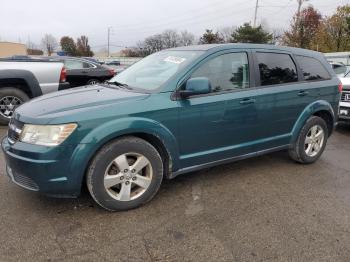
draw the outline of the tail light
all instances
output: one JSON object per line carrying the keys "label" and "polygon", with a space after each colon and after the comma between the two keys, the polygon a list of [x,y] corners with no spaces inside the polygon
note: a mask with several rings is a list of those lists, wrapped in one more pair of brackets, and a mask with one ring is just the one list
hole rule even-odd
{"label": "tail light", "polygon": [[115,75],[115,71],[113,69],[109,69],[108,71],[111,76],[114,76]]}
{"label": "tail light", "polygon": [[65,82],[66,80],[66,71],[65,67],[62,67],[60,75],[60,82]]}
{"label": "tail light", "polygon": [[341,83],[339,83],[338,87],[339,93],[341,93],[343,89],[343,84]]}

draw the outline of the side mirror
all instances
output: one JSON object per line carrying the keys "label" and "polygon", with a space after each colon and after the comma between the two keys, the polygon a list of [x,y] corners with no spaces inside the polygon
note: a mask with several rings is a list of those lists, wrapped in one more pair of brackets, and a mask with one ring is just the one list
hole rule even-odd
{"label": "side mirror", "polygon": [[193,95],[207,94],[211,92],[211,85],[209,79],[205,77],[195,77],[197,78],[192,78],[187,81],[186,83],[185,90],[183,90],[179,91],[179,93],[182,98],[186,98]]}

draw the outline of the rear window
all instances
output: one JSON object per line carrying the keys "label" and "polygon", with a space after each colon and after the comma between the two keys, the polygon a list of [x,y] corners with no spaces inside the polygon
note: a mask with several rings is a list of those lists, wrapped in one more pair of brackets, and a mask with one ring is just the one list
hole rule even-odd
{"label": "rear window", "polygon": [[330,79],[331,77],[330,75],[325,68],[319,61],[315,59],[310,57],[300,56],[296,56],[296,59],[298,63],[306,81],[323,80]]}
{"label": "rear window", "polygon": [[261,86],[270,85],[274,85],[286,83],[294,82],[298,81],[298,79],[296,67],[290,55],[286,54],[273,53],[269,53],[258,52],[256,55],[259,67]]}
{"label": "rear window", "polygon": [[92,65],[86,62],[78,60],[68,59],[66,60],[64,60],[64,62],[66,69],[70,70],[77,69],[84,69],[93,67]]}

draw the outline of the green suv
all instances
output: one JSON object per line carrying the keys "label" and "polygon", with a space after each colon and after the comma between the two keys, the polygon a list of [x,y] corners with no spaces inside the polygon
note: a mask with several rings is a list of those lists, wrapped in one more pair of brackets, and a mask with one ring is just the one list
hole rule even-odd
{"label": "green suv", "polygon": [[266,45],[240,44],[205,45],[175,48],[152,54],[116,76],[106,83],[57,92],[37,98],[17,108],[9,125],[8,136],[3,139],[2,145],[7,165],[7,173],[13,182],[27,189],[58,197],[77,197],[85,183],[94,200],[106,210],[125,210],[137,207],[151,200],[157,192],[163,179],[228,162],[286,149],[294,161],[307,164],[315,162],[323,152],[336,122],[341,88],[339,81],[322,54],[307,50]]}

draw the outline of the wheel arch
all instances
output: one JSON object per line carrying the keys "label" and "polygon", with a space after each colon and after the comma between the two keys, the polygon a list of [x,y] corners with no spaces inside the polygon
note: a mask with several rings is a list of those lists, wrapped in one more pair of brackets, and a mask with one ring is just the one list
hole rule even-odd
{"label": "wheel arch", "polygon": [[334,127],[334,117],[329,111],[325,110],[319,110],[312,115],[317,116],[321,118],[326,122],[328,131],[328,137],[332,134]]}
{"label": "wheel arch", "polygon": [[329,136],[333,131],[333,130],[335,122],[335,114],[333,109],[330,103],[324,100],[318,100],[308,105],[299,116],[294,126],[292,131],[292,135],[291,144],[295,142],[296,141],[300,131],[309,117],[313,116],[318,116],[325,120],[327,124]]}
{"label": "wheel arch", "polygon": [[25,70],[18,70],[11,69],[7,70],[0,70],[0,88],[3,87],[12,87],[17,88],[27,94],[29,98],[33,98],[42,95],[42,91],[41,89],[38,81],[32,72]]}
{"label": "wheel arch", "polygon": [[153,120],[137,118],[129,118],[125,119],[119,119],[99,126],[90,132],[82,139],[81,144],[87,145],[83,147],[78,147],[79,149],[73,153],[71,161],[73,163],[72,171],[80,173],[77,179],[80,179],[81,186],[86,176],[87,169],[88,169],[91,162],[99,151],[104,146],[114,140],[130,136],[138,137],[146,141],[156,148],[163,160],[166,166],[164,175],[169,179],[171,173],[174,169],[178,169],[178,163],[179,155],[176,141],[174,135],[162,124]]}

